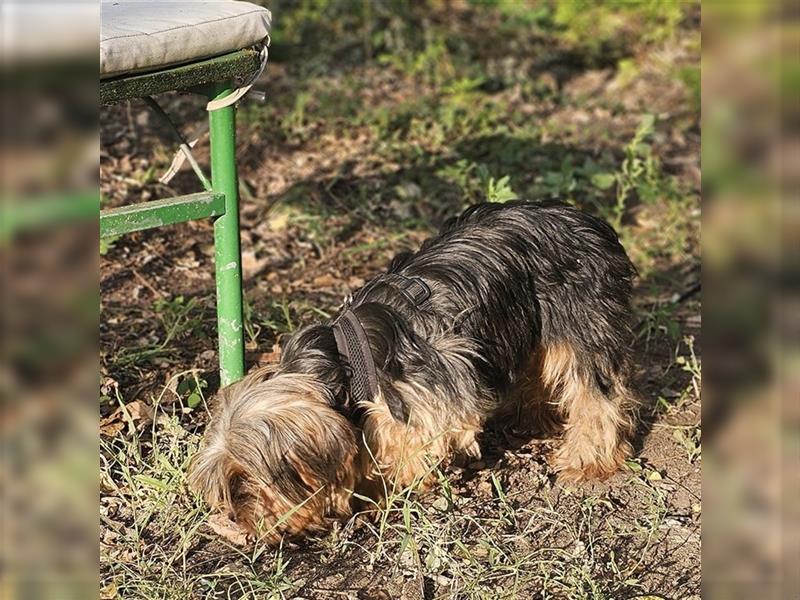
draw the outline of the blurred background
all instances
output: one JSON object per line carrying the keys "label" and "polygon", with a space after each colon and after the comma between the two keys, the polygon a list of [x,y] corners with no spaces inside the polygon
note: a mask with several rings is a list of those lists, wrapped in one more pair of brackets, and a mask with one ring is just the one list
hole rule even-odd
{"label": "blurred background", "polygon": [[703,483],[705,520],[703,535],[704,586],[717,597],[749,597],[792,598],[800,593],[800,405],[800,377],[797,280],[800,219],[798,188],[798,48],[797,11],[787,3],[718,3],[709,4],[703,15],[703,192],[704,204],[703,263],[706,297],[704,337],[706,352],[704,411],[706,446]]}
{"label": "blurred background", "polygon": [[0,595],[4,598],[86,598],[96,594],[98,462],[97,416],[98,236],[98,197],[97,42],[99,31],[99,5],[95,2],[29,2],[6,0],[2,1],[2,126],[0,130],[0,254],[2,299],[0,386],[2,434],[0,478],[2,547],[0,554]]}
{"label": "blurred background", "polygon": [[[684,550],[653,549],[652,571],[672,556],[681,569],[665,569],[676,590],[699,594],[700,515],[703,522],[703,587],[709,598],[798,598],[800,388],[796,283],[800,216],[797,193],[798,14],[779,2],[705,3],[701,71],[699,3],[646,1],[286,1],[262,2],[274,16],[270,62],[257,87],[267,92],[263,104],[248,99],[240,106],[237,150],[240,166],[249,365],[274,359],[280,336],[334,311],[343,294],[360,285],[398,251],[416,246],[448,216],[475,201],[558,197],[614,223],[641,276],[636,288],[637,338],[650,439],[664,441],[663,451],[647,447],[639,468],[679,479],[692,491],[674,511],[673,531],[686,532]],[[104,597],[135,597],[137,578],[195,594],[209,593],[208,584],[148,560],[177,539],[165,522],[180,513],[166,512],[133,536],[126,529],[138,520],[123,511],[131,496],[146,504],[174,491],[153,489],[152,481],[170,481],[154,460],[146,427],[191,453],[206,418],[196,406],[217,389],[210,224],[201,222],[98,241],[97,208],[193,191],[192,174],[183,171],[167,186],[158,182],[176,148],[142,103],[97,107],[97,2],[5,2],[3,6],[3,102],[0,252],[3,268],[2,457],[2,592],[10,597],[85,597],[97,589],[97,538],[101,539]],[[188,134],[199,130],[205,114],[197,97],[167,94],[158,99]],[[619,581],[596,567],[606,597],[660,590],[637,570],[637,584]],[[703,273],[707,321],[700,340],[700,193],[703,197]],[[706,361],[702,420],[700,424],[700,364]],[[102,429],[100,474],[98,478],[98,397]],[[204,164],[208,148],[201,135],[195,155]],[[174,420],[152,419],[154,407]],[[97,496],[104,525],[98,531]]]}

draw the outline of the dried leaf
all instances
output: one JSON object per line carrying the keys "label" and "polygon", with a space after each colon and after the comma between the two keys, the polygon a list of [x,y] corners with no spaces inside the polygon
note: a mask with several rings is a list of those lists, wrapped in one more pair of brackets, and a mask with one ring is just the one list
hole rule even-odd
{"label": "dried leaf", "polygon": [[260,365],[275,363],[280,362],[281,351],[280,345],[276,343],[273,346],[271,351],[265,352],[250,352],[246,353],[246,358],[248,362],[254,362]]}
{"label": "dried leaf", "polygon": [[100,431],[101,435],[108,437],[115,437],[124,429],[125,425],[122,421],[115,421],[117,422],[103,424],[102,422],[100,426]]}
{"label": "dried leaf", "polygon": [[140,429],[153,421],[155,409],[141,400],[136,400],[118,408],[109,416],[100,422],[100,430],[102,435],[112,437],[120,433],[125,427],[129,419]]}
{"label": "dried leaf", "polygon": [[248,540],[246,531],[240,526],[228,518],[224,515],[218,513],[211,516],[208,521],[209,527],[218,535],[236,545],[246,545]]}
{"label": "dried leaf", "polygon": [[318,288],[327,288],[332,287],[336,285],[337,281],[334,277],[329,274],[324,274],[314,278],[312,281],[313,285]]}
{"label": "dried leaf", "polygon": [[268,265],[270,261],[269,257],[257,258],[255,252],[251,251],[244,251],[242,254],[242,260],[241,264],[242,270],[242,275],[245,280],[253,278],[264,270]]}

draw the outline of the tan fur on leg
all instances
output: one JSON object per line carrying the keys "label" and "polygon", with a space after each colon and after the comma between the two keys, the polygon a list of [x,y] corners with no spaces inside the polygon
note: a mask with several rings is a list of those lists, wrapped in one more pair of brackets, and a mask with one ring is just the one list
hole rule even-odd
{"label": "tan fur on leg", "polygon": [[566,419],[564,442],[555,457],[555,466],[564,480],[580,480],[594,478],[605,478],[620,468],[632,451],[628,440],[634,427],[630,411],[634,401],[627,389],[620,381],[614,382],[614,389],[609,398],[601,392],[581,367],[580,360],[573,348],[566,344],[547,347],[542,364],[542,381],[553,392],[553,399],[559,411]]}
{"label": "tan fur on leg", "polygon": [[425,490],[435,479],[434,470],[437,465],[443,464],[455,454],[464,453],[475,457],[481,454],[475,435],[482,429],[478,416],[456,420],[454,414],[438,415],[428,408],[441,404],[425,397],[428,391],[402,383],[397,385],[410,411],[409,423],[398,422],[391,414],[384,400],[380,396],[364,407],[366,411],[362,421],[362,427],[366,448],[362,448],[361,465],[363,481],[360,492],[375,499],[385,493],[383,487],[391,494],[413,484]]}

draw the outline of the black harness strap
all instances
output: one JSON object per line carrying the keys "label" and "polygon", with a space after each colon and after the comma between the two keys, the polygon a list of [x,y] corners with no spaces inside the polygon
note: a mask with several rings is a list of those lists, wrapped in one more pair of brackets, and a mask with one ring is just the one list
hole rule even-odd
{"label": "black harness strap", "polygon": [[[367,336],[361,322],[350,307],[346,306],[333,323],[332,327],[338,351],[344,361],[348,376],[350,389],[349,402],[345,401],[345,407],[352,412],[362,402],[370,402],[376,397],[379,391],[377,372]],[[404,299],[416,307],[422,305],[432,295],[429,287],[420,277],[408,277],[397,274],[380,275],[378,279],[394,288]]]}
{"label": "black harness strap", "polygon": [[391,273],[379,276],[378,280],[388,284],[394,288],[399,294],[415,307],[418,307],[430,298],[431,294],[430,288],[426,282],[418,277],[408,277],[403,275]]}
{"label": "black harness strap", "polygon": [[333,331],[339,353],[344,359],[349,370],[350,388],[350,396],[352,405],[356,406],[361,402],[372,401],[378,392],[378,383],[375,365],[366,334],[361,323],[351,309],[347,308],[333,323]]}

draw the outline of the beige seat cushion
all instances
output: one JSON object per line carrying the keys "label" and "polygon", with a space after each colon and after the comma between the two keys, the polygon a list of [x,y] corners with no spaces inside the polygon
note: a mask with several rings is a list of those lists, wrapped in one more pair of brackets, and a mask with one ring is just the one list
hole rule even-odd
{"label": "beige seat cushion", "polygon": [[271,14],[269,10],[251,3],[229,0],[166,1],[159,0],[101,0],[100,74],[102,79],[130,73],[154,71],[167,67],[228,53],[260,43],[268,37],[271,23]]}

